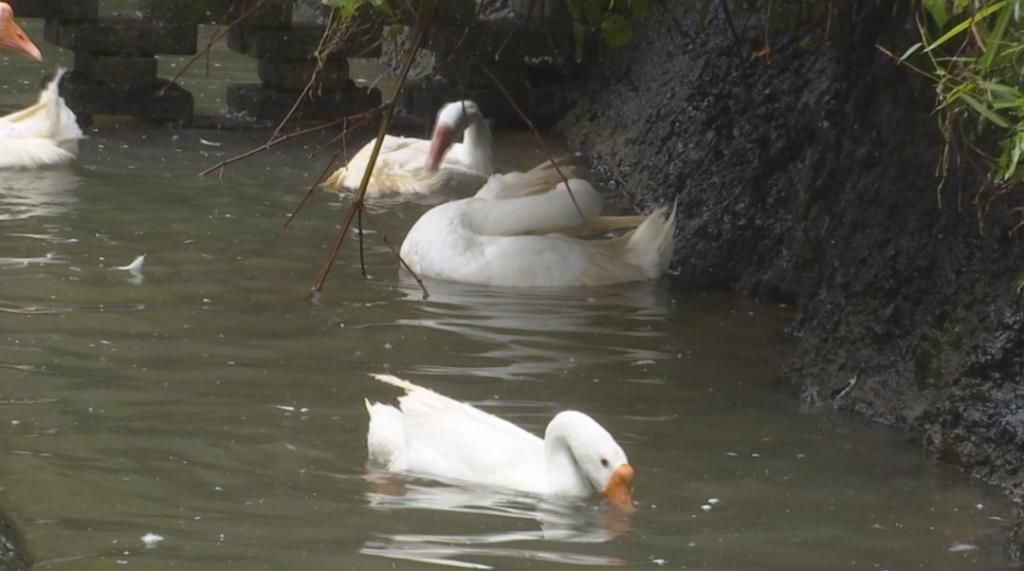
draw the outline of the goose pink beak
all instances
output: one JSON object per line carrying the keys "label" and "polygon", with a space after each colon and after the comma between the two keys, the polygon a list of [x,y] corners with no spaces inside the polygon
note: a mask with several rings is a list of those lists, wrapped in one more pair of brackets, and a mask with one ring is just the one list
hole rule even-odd
{"label": "goose pink beak", "polygon": [[433,172],[437,171],[446,153],[454,142],[455,134],[454,128],[446,123],[438,122],[434,130],[426,160],[426,165],[427,170]]}
{"label": "goose pink beak", "polygon": [[29,39],[27,35],[22,29],[14,20],[13,15],[13,11],[9,5],[5,3],[0,3],[0,45],[38,61],[42,61],[42,54],[36,45]]}
{"label": "goose pink beak", "polygon": [[602,494],[611,504],[625,511],[635,511],[632,501],[632,483],[635,473],[633,467],[629,464],[621,464],[615,469],[609,482]]}

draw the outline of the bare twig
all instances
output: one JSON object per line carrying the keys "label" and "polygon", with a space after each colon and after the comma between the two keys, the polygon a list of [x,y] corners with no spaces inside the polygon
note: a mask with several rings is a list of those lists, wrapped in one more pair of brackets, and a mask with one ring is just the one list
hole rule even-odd
{"label": "bare twig", "polygon": [[281,131],[297,110],[303,100],[310,91],[321,73],[326,62],[326,56],[322,51],[327,39],[332,32],[336,23],[336,17],[330,17],[315,51],[315,55],[317,60],[317,65],[303,89],[293,102],[292,106],[270,136],[268,142],[272,141],[278,137]]}
{"label": "bare twig", "polygon": [[309,200],[316,189],[328,175],[342,151],[338,150],[322,171],[318,178],[309,188],[297,206],[290,214],[282,227],[286,229],[297,216],[299,212]]}
{"label": "bare twig", "polygon": [[368,275],[367,274],[365,262],[364,233],[363,222],[363,218],[365,211],[364,207],[357,210],[357,229],[359,241],[359,252],[360,268],[363,279],[367,279]]}
{"label": "bare twig", "polygon": [[329,141],[325,143],[315,150],[310,155],[311,158],[316,156],[325,149],[329,147],[340,140],[344,142],[348,134],[362,127],[368,123],[374,115],[384,110],[382,105],[368,111],[346,117],[345,120],[359,119],[350,126],[346,125],[343,130]]}
{"label": "bare twig", "polygon": [[390,241],[385,233],[373,223],[368,211],[364,210],[363,215],[366,217],[367,223],[371,225],[384,244],[387,246],[396,257],[402,266],[416,282],[422,291],[424,301],[429,298],[429,293],[423,281],[401,256]]}
{"label": "bare twig", "polygon": [[559,166],[557,161],[550,152],[539,132],[533,123],[517,104],[514,99],[494,73],[492,72],[478,60],[477,63],[484,73],[492,80],[509,103],[524,122],[530,129],[536,138],[544,154],[546,155],[565,185],[571,200],[582,220],[586,220],[586,216],[579,204],[570,186],[568,178]]}
{"label": "bare twig", "polygon": [[[378,133],[358,190],[331,250],[325,260],[311,290],[312,295],[317,295],[322,289],[354,220],[357,214],[362,215],[365,207],[365,195],[378,157],[397,105],[399,95],[404,86],[413,62],[429,31],[436,6],[436,1],[424,4],[425,7],[419,18],[419,32],[413,44],[407,53],[402,65],[394,92],[388,102],[384,104],[384,112],[379,126]],[[395,252],[403,268],[411,272],[411,268],[402,260],[400,255]],[[423,288],[425,300],[428,292]]]}
{"label": "bare twig", "polygon": [[237,18],[222,29],[218,29],[214,36],[209,39],[206,46],[200,50],[179,70],[175,76],[158,91],[158,95],[163,96],[169,87],[177,82],[183,75],[197,60],[205,55],[208,56],[213,46],[218,42],[235,26],[247,19],[254,13],[262,7],[266,0],[258,0],[251,8],[245,11]]}
{"label": "bare twig", "polygon": [[303,129],[281,136],[276,139],[263,144],[250,150],[220,162],[200,172],[199,175],[204,176],[210,173],[221,169],[234,163],[259,153],[267,150],[276,145],[304,135],[328,129],[342,123],[346,119],[339,119],[328,123]]}

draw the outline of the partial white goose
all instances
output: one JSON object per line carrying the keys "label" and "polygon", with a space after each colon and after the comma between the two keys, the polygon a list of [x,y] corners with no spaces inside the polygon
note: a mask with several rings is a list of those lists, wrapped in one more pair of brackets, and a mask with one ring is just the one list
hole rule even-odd
{"label": "partial white goose", "polygon": [[66,163],[74,159],[77,152],[78,140],[84,137],[77,123],[76,118],[59,93],[59,84],[64,71],[59,69],[52,81],[42,90],[36,103],[22,110],[0,117],[0,168],[32,168]]}
{"label": "partial white goose", "polygon": [[[367,188],[367,196],[395,194],[426,194],[447,190],[463,194],[474,192],[484,184],[493,171],[492,136],[479,108],[474,102],[466,100],[446,104],[438,113],[431,140],[416,138],[386,135]],[[327,188],[353,192],[358,190],[376,142],[372,140],[354,155],[347,165],[334,172],[324,183]],[[462,143],[453,142],[459,133],[465,134]]]}
{"label": "partial white goose", "polygon": [[601,220],[614,221],[605,227],[621,227],[614,218],[600,218],[601,199],[596,190],[583,179],[569,179],[575,202],[570,198],[564,182],[547,192],[512,198],[486,198],[472,197],[439,205],[426,212],[411,228],[401,247],[401,257],[420,276],[474,284],[519,287],[555,287],[594,286],[656,279],[665,272],[672,257],[675,212],[662,207],[644,218],[624,217],[627,225],[637,228],[617,238],[585,240],[565,235],[603,226]]}
{"label": "partial white goose", "polygon": [[624,452],[607,430],[586,414],[574,411],[561,412],[548,424],[543,440],[512,423],[394,376],[378,374],[375,379],[402,388],[406,394],[399,398],[399,407],[365,401],[370,418],[367,439],[369,460],[390,471],[410,473],[501,487],[543,495],[583,497],[600,493],[612,504],[632,510],[632,483],[634,472]]}

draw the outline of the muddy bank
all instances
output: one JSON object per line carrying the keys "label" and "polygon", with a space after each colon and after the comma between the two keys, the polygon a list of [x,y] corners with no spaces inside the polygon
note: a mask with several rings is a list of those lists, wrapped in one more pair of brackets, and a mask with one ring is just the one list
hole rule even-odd
{"label": "muddy bank", "polygon": [[852,410],[884,423],[909,428],[938,459],[962,466],[975,476],[1006,487],[1019,501],[1024,489],[1024,297],[1019,290],[1024,277],[1024,235],[1010,236],[1024,202],[1022,189],[997,195],[985,189],[970,164],[954,170],[940,192],[935,172],[941,146],[929,86],[879,53],[876,43],[899,53],[916,40],[906,2],[850,1],[835,13],[828,36],[814,23],[796,34],[774,34],[769,55],[755,60],[749,56],[764,45],[759,13],[734,13],[739,44],[716,7],[705,28],[695,11],[679,2],[673,18],[657,13],[641,25],[631,46],[609,55],[563,126],[570,141],[590,157],[604,181],[645,208],[679,199],[678,255],[673,265],[682,284],[736,290],[761,299],[796,303],[800,316],[792,328],[800,347],[780,377],[810,403],[835,410]]}

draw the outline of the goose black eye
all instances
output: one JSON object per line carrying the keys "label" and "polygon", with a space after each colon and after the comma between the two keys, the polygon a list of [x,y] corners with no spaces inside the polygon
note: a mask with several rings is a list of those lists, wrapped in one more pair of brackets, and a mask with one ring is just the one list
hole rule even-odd
{"label": "goose black eye", "polygon": [[600,462],[602,466],[606,468],[609,467],[609,461],[606,459],[605,458],[601,458]]}

